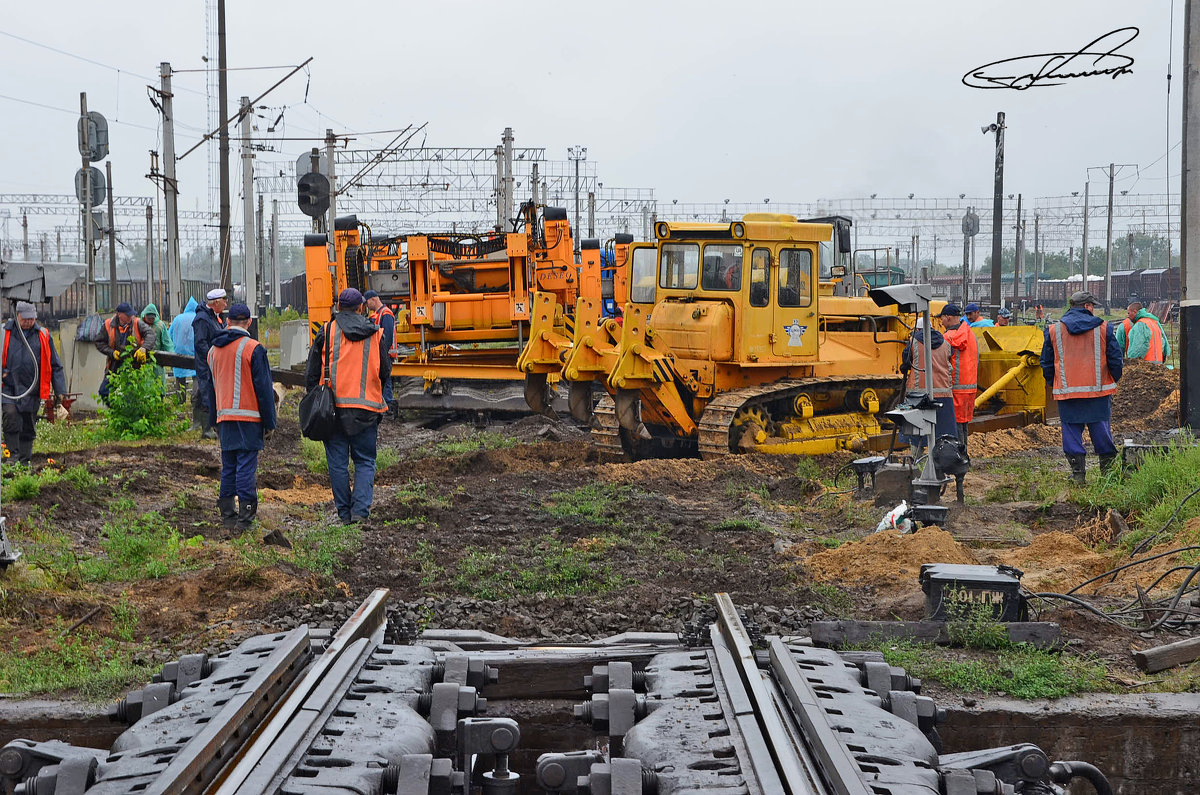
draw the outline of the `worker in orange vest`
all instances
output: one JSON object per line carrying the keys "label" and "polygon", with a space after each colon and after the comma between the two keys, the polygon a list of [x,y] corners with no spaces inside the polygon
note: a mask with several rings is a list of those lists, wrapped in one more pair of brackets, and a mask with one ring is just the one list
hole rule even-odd
{"label": "worker in orange vest", "polygon": [[1171,353],[1171,346],[1157,317],[1143,307],[1142,303],[1134,302],[1127,307],[1127,317],[1116,329],[1117,340],[1127,359],[1142,359],[1149,362],[1160,364],[1164,363]]}
{"label": "worker in orange vest", "polygon": [[276,426],[275,402],[270,368],[265,347],[250,337],[251,312],[245,304],[234,304],[229,310],[228,325],[213,337],[207,357],[215,394],[215,411],[222,463],[218,504],[223,527],[243,533],[253,525],[257,511],[256,469],[259,453]]}
{"label": "worker in orange vest", "polygon": [[[330,386],[338,412],[340,428],[333,438],[324,442],[327,466],[336,509],[343,523],[350,524],[368,520],[372,503],[377,449],[378,425],[387,408],[383,389],[391,371],[382,365],[389,360],[390,344],[378,327],[363,314],[364,298],[356,288],[346,288],[338,296],[338,310],[313,341],[306,371],[306,387],[310,391],[325,380]],[[354,483],[352,488],[347,465],[352,457],[355,467]]]}
{"label": "worker in orange vest", "polygon": [[3,326],[2,370],[2,423],[4,444],[18,462],[26,465],[30,464],[36,431],[36,421],[39,408],[46,401],[53,399],[56,405],[59,397],[66,393],[64,372],[49,331],[37,324],[37,311],[33,304],[22,301],[16,304],[16,320],[11,319]]}
{"label": "worker in orange vest", "polygon": [[[958,437],[955,415],[950,367],[951,357],[951,347],[936,329],[929,330],[933,366],[932,389],[931,395],[926,377],[924,351],[925,340],[924,317],[918,317],[912,334],[902,354],[901,374],[907,374],[907,392],[928,395],[938,405],[935,437],[947,436]],[[923,450],[926,440],[924,436],[907,438],[918,454]]]}
{"label": "worker in orange vest", "polygon": [[967,440],[969,424],[973,418],[977,391],[978,349],[977,339],[969,324],[963,321],[958,305],[948,303],[938,315],[945,330],[944,337],[951,347],[951,383],[958,436],[965,446]]}
{"label": "worker in orange vest", "polygon": [[1093,314],[1097,299],[1088,292],[1075,292],[1069,299],[1070,307],[1060,320],[1047,326],[1040,364],[1056,403],[1061,423],[1063,451],[1071,467],[1071,480],[1079,484],[1086,483],[1086,451],[1081,440],[1086,426],[1104,472],[1111,471],[1115,463],[1116,449],[1111,433],[1111,397],[1122,374],[1123,362],[1114,327]]}
{"label": "worker in orange vest", "polygon": [[131,305],[125,301],[116,306],[114,316],[107,319],[102,325],[94,341],[97,348],[107,359],[105,375],[98,392],[101,399],[107,401],[109,390],[109,374],[125,364],[127,343],[132,338],[137,346],[133,356],[135,366],[147,360],[148,353],[153,349],[154,330],[143,321],[135,316]]}
{"label": "worker in orange vest", "polygon": [[398,416],[398,403],[393,398],[393,388],[391,374],[391,367],[398,354],[395,332],[396,322],[395,314],[382,300],[377,292],[369,289],[364,295],[366,306],[369,312],[368,317],[372,322],[379,326],[389,347],[389,356],[385,364],[387,375],[384,388],[384,399],[393,417]]}

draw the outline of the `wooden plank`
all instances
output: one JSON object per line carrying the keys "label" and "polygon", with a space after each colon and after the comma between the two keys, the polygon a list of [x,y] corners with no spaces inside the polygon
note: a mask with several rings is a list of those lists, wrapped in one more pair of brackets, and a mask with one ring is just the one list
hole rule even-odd
{"label": "wooden plank", "polygon": [[[907,640],[944,645],[950,644],[947,622],[929,621],[906,622],[902,621],[872,621],[836,620],[832,621],[814,621],[809,629],[813,642],[817,645],[837,648],[847,645],[855,645],[883,640]],[[1011,622],[1003,625],[1007,630],[1010,641],[1014,643],[1027,643],[1039,648],[1055,648],[1061,644],[1061,634],[1059,625],[1051,622]]]}
{"label": "wooden plank", "polygon": [[1200,659],[1200,637],[1194,637],[1172,643],[1140,651],[1134,651],[1133,656],[1136,664],[1143,672],[1152,673]]}

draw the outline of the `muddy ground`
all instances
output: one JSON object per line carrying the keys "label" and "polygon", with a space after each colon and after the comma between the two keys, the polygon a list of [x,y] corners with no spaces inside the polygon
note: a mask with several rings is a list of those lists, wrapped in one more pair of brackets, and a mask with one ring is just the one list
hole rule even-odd
{"label": "muddy ground", "polygon": [[[334,624],[375,587],[389,587],[399,616],[414,626],[478,628],[513,637],[579,640],[630,630],[682,630],[688,621],[705,616],[711,593],[725,590],[766,631],[804,634],[813,618],[920,619],[924,601],[916,575],[923,562],[1006,563],[1020,567],[1032,589],[1065,590],[1108,567],[1121,555],[1108,551],[1126,529],[1121,518],[1086,511],[1069,500],[1057,429],[1043,426],[973,436],[966,504],[955,508],[945,531],[929,527],[909,536],[871,532],[888,507],[853,498],[848,454],[808,459],[750,453],[710,462],[684,459],[615,463],[600,460],[581,427],[534,417],[477,427],[449,418],[412,417],[382,425],[380,449],[390,451],[378,476],[371,520],[349,536],[338,528],[325,477],[306,462],[292,408],[260,459],[260,529],[234,542],[216,521],[215,488],[220,456],[215,443],[186,439],[167,444],[116,445],[38,456],[35,464],[64,469],[83,463],[101,484],[84,488],[62,479],[31,499],[5,503],[11,533],[33,564],[53,552],[38,528],[68,530],[75,560],[98,554],[107,524],[155,511],[183,538],[187,570],[139,581],[40,587],[38,567],[21,564],[8,573],[20,585],[5,598],[5,623],[19,647],[33,652],[77,621],[101,634],[114,631],[112,606],[121,601],[137,609],[136,639],[152,662],[183,652],[223,649],[247,635],[309,622]],[[1117,679],[1136,677],[1129,651],[1178,638],[1136,634],[1079,611],[1044,605],[1039,618],[1061,622],[1071,648],[1099,656]],[[1115,434],[1153,440],[1174,424],[1169,407],[1179,405],[1175,376],[1156,368],[1116,398]],[[1120,603],[1178,561],[1168,557],[1153,571],[1137,571],[1097,595]],[[260,537],[275,530],[297,543],[292,551],[261,543]],[[1026,485],[1031,478],[1045,485],[1032,500]]]}

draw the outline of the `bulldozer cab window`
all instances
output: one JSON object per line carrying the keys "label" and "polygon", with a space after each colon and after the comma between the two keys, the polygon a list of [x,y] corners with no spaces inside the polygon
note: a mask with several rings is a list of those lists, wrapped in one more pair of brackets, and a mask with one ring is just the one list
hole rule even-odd
{"label": "bulldozer cab window", "polygon": [[811,303],[812,251],[805,249],[782,249],[779,253],[778,278],[778,305],[782,307],[796,307],[807,306]]}
{"label": "bulldozer cab window", "polygon": [[743,253],[741,245],[710,245],[704,248],[701,288],[708,290],[729,291],[741,291]]}
{"label": "bulldozer cab window", "polygon": [[653,246],[634,248],[631,269],[630,300],[635,303],[650,304],[655,303],[655,279],[657,263],[657,251]]}
{"label": "bulldozer cab window", "polygon": [[752,253],[749,297],[750,307],[766,307],[769,300],[769,284],[768,275],[770,263],[770,250],[763,248],[756,248]]}
{"label": "bulldozer cab window", "polygon": [[699,279],[700,250],[698,244],[668,243],[661,246],[661,261],[659,273],[659,286],[665,289],[696,289]]}

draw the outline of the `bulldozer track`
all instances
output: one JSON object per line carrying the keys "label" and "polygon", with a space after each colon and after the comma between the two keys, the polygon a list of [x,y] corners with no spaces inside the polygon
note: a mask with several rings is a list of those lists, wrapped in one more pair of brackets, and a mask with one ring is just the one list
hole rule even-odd
{"label": "bulldozer track", "polygon": [[724,392],[712,400],[705,409],[698,422],[698,449],[702,459],[711,460],[732,454],[730,434],[734,417],[741,409],[782,399],[789,399],[798,394],[820,387],[843,389],[897,389],[903,387],[903,378],[899,376],[889,377],[857,377],[830,376],[794,379]]}

